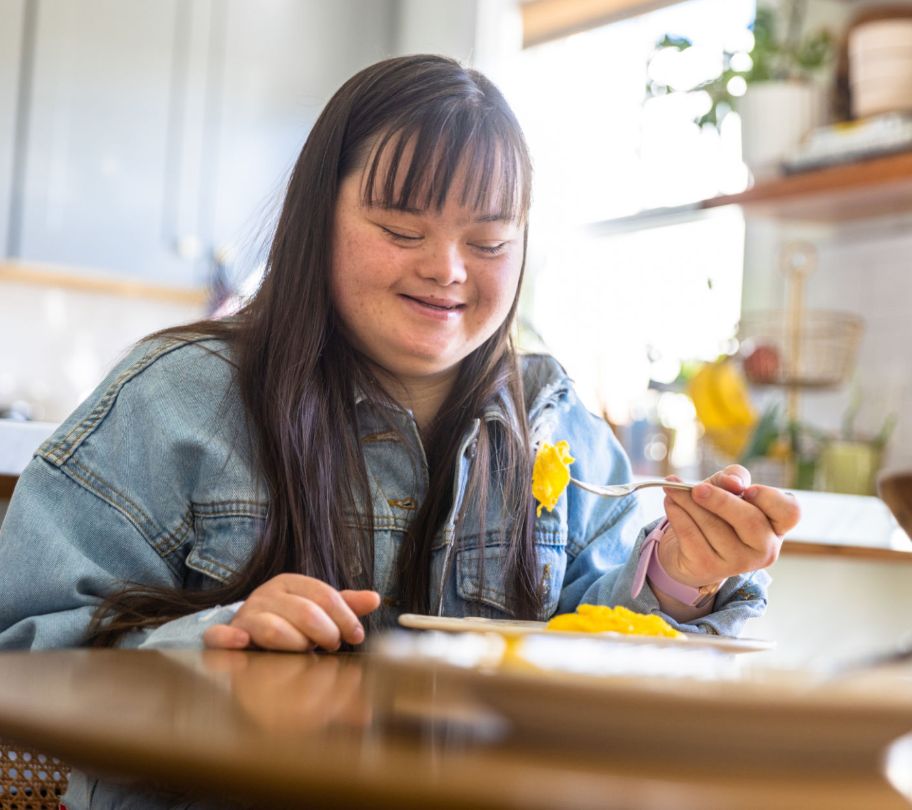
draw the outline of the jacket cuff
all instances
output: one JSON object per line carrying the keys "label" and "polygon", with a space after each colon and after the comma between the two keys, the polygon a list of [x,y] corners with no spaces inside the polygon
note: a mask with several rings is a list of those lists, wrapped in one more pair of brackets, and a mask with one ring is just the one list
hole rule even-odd
{"label": "jacket cuff", "polygon": [[168,622],[152,630],[131,634],[125,638],[126,645],[140,649],[162,649],[175,648],[200,649],[204,648],[203,635],[208,628],[217,624],[229,624],[238,610],[243,604],[243,600],[226,606],[220,606],[191,614]]}

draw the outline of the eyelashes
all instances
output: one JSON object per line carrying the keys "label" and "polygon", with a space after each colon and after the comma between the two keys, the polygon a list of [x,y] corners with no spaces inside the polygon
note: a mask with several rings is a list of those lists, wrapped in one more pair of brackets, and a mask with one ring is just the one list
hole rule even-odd
{"label": "eyelashes", "polygon": [[421,241],[422,237],[418,236],[413,236],[400,233],[384,226],[380,226],[385,233],[395,241],[406,243],[415,243]]}
{"label": "eyelashes", "polygon": [[491,246],[473,244],[470,246],[488,255],[498,255],[504,251],[509,243],[507,241]]}
{"label": "eyelashes", "polygon": [[[422,236],[411,235],[402,233],[381,225],[380,228],[392,241],[404,245],[415,246],[423,240]],[[475,243],[468,243],[471,248],[487,256],[495,256],[499,255],[505,251],[510,242],[509,239],[493,245],[486,245]]]}

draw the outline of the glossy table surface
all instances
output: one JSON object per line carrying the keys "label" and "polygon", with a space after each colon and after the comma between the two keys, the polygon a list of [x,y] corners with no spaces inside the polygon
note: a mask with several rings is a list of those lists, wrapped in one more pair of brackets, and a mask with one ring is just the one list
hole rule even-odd
{"label": "glossy table surface", "polygon": [[[718,808],[751,807],[903,808],[912,806],[903,784],[893,784],[878,763],[808,767],[799,760],[752,761],[663,752],[660,756],[630,750],[607,734],[604,744],[574,743],[571,736],[514,732],[503,720],[452,689],[431,670],[389,669],[374,655],[306,655],[235,652],[70,650],[36,653],[0,652],[0,736],[53,754],[78,767],[252,801],[259,806],[325,806],[511,808]],[[712,735],[711,720],[693,735]]]}

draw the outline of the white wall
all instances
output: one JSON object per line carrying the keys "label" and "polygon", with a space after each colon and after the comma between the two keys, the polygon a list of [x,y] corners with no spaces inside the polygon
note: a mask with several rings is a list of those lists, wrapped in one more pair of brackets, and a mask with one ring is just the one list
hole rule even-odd
{"label": "white wall", "polygon": [[748,221],[745,243],[744,310],[779,308],[787,305],[786,279],[780,268],[780,248],[792,240],[809,240],[816,248],[817,266],[806,283],[806,307],[850,312],[861,317],[865,324],[852,380],[841,388],[826,392],[808,391],[801,393],[801,419],[829,431],[837,431],[857,387],[863,399],[856,423],[859,433],[877,434],[889,413],[899,418],[884,462],[887,468],[912,468],[912,367],[908,347],[912,346],[912,241],[908,216],[868,223],[842,223],[833,228],[786,227],[769,222]]}
{"label": "white wall", "polygon": [[59,422],[87,395],[136,340],[153,331],[203,317],[202,304],[125,298],[121,296],[0,281],[0,404],[24,399],[34,407],[32,418]]}
{"label": "white wall", "polygon": [[522,32],[517,0],[399,0],[395,47],[398,54],[433,53],[449,56],[488,74],[496,81],[502,62],[521,47]]}

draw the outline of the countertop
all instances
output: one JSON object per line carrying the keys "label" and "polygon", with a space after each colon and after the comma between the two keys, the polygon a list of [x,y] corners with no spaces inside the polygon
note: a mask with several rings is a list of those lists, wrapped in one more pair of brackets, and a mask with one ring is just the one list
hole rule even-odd
{"label": "countertop", "polygon": [[27,422],[4,419],[0,419],[0,476],[18,476],[30,460],[35,450],[57,427],[57,423],[45,422]]}

